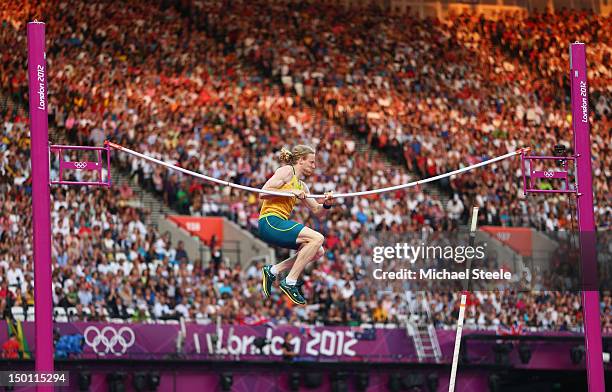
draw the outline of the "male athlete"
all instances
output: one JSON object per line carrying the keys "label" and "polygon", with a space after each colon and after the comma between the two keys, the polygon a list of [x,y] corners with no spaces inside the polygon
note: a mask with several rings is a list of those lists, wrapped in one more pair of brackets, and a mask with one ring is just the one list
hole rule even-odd
{"label": "male athlete", "polygon": [[331,209],[333,196],[331,192],[326,192],[323,204],[305,197],[309,192],[308,187],[300,180],[313,174],[315,167],[315,150],[309,146],[296,145],[292,151],[282,148],[279,161],[283,164],[266,183],[262,189],[266,190],[293,193],[293,197],[278,196],[262,194],[259,196],[263,201],[259,219],[259,232],[262,239],[268,243],[280,247],[298,250],[297,254],[277,264],[264,266],[262,271],[263,289],[265,296],[269,298],[272,285],[278,275],[285,270],[290,270],[286,278],[279,282],[279,287],[295,304],[302,305],[306,303],[300,288],[303,282],[299,281],[300,275],[308,263],[322,256],[324,252],[322,245],[324,241],[324,236],[318,232],[300,223],[288,220],[298,199],[302,200],[316,216],[321,216],[325,209]]}

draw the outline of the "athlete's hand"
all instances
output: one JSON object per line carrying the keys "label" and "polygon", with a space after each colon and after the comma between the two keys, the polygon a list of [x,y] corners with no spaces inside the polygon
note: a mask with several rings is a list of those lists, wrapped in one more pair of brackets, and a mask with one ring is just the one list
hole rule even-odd
{"label": "athlete's hand", "polygon": [[323,204],[327,206],[331,206],[333,203],[333,192],[331,191],[324,193],[325,197],[324,198]]}
{"label": "athlete's hand", "polygon": [[293,189],[295,190],[291,190],[291,194],[292,192],[297,198],[301,200],[305,199],[306,195],[307,194],[303,191],[305,190],[299,190]]}

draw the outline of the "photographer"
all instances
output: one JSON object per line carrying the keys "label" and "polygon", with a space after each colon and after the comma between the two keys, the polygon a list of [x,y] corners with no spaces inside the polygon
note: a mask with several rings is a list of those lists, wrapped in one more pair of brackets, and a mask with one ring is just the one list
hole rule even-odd
{"label": "photographer", "polygon": [[282,345],[281,344],[283,360],[288,361],[293,361],[294,359],[297,355],[294,351],[294,345],[290,342],[293,338],[293,336],[290,332],[286,332],[284,337],[284,341]]}

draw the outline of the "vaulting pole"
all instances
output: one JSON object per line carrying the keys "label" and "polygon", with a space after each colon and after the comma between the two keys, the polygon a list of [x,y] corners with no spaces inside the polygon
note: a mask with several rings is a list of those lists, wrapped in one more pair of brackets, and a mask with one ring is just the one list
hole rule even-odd
{"label": "vaulting pole", "polygon": [[[467,296],[470,295],[471,287],[470,288],[471,279],[468,277],[465,289],[461,296],[461,299],[457,327],[451,372],[448,392],[454,392],[455,388],[456,375],[460,350],[461,339],[467,301]],[[478,213],[479,207],[473,207],[470,228],[469,246],[473,248],[475,243],[476,229]],[[466,263],[466,271],[469,271],[471,267],[471,261],[468,259]]]}

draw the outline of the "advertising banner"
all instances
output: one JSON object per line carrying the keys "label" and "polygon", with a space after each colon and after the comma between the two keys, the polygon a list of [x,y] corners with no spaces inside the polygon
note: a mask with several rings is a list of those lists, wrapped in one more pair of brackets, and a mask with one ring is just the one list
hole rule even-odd
{"label": "advertising banner", "polygon": [[[412,337],[408,336],[406,329],[398,328],[389,329],[379,328],[365,329],[357,327],[327,327],[261,326],[202,325],[190,323],[184,325],[142,324],[116,324],[87,322],[55,323],[60,335],[84,335],[83,351],[79,358],[120,359],[149,359],[154,360],[180,357],[184,359],[231,361],[283,361],[283,343],[287,340],[295,353],[294,361],[386,362],[418,363],[418,357]],[[529,364],[520,364],[516,347],[512,350],[509,357],[515,366],[533,369],[567,369],[580,368],[583,364],[574,365],[571,361],[570,350],[576,344],[576,338],[581,336],[568,332],[525,334],[531,336],[554,337],[555,341],[548,342],[535,340],[528,343],[533,354]],[[493,348],[497,341],[493,339],[471,339],[464,345],[471,363],[494,363],[495,355]],[[442,354],[442,363],[450,363],[454,346],[455,330],[438,330],[437,335]],[[35,352],[34,324],[26,322],[22,327],[32,352]],[[474,335],[495,337],[497,332],[466,330],[463,337]],[[0,328],[0,342],[8,339],[6,323],[1,323]],[[559,338],[568,337],[567,341]]]}
{"label": "advertising banner", "polygon": [[171,215],[166,218],[168,218],[179,226],[187,231],[192,235],[198,236],[205,243],[210,244],[212,237],[215,236],[217,244],[223,244],[223,218],[219,217],[210,217],[188,216]]}
{"label": "advertising banner", "polygon": [[481,229],[491,234],[494,238],[508,246],[521,255],[527,257],[532,256],[532,233],[530,228],[516,227],[486,226],[482,226]]}

